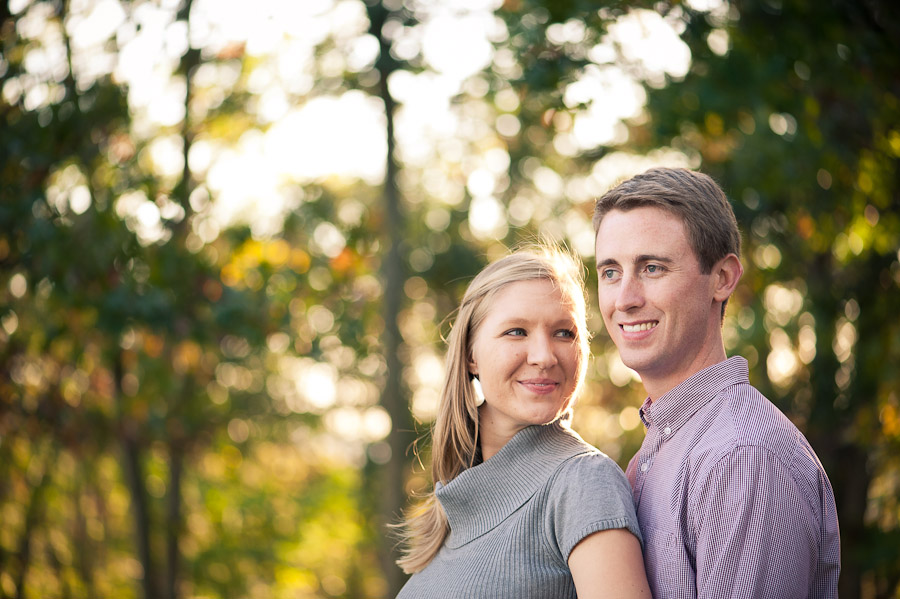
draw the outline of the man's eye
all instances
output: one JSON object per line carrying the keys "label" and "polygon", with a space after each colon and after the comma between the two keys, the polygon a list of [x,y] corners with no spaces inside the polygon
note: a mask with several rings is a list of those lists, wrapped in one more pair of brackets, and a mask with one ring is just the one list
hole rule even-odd
{"label": "man's eye", "polygon": [[649,273],[658,273],[663,272],[664,268],[662,266],[654,264],[649,264],[646,268]]}
{"label": "man's eye", "polygon": [[605,279],[613,279],[616,275],[615,270],[611,269],[607,269],[603,271],[602,272],[602,277]]}

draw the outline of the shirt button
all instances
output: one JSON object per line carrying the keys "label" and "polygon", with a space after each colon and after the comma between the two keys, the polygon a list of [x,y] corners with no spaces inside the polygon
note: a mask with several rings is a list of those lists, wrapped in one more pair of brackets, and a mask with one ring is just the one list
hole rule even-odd
{"label": "shirt button", "polygon": [[649,467],[649,463],[647,462],[645,462],[641,464],[640,469],[642,472],[646,472],[647,471]]}
{"label": "shirt button", "polygon": [[666,426],[663,431],[665,435],[667,435],[671,434],[671,428],[668,426]]}

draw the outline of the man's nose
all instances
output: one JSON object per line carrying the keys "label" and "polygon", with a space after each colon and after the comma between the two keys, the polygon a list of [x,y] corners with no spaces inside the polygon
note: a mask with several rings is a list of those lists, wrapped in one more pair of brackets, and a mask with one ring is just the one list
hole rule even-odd
{"label": "man's nose", "polygon": [[618,311],[627,311],[641,307],[644,303],[644,295],[643,284],[637,277],[626,274],[621,280],[616,298],[616,302],[615,306]]}

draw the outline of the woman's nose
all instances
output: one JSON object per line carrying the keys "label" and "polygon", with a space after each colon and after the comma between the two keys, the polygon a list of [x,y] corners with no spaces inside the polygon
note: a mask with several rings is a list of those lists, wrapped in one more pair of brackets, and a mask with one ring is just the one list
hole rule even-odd
{"label": "woman's nose", "polygon": [[529,340],[528,355],[528,359],[529,363],[540,367],[545,368],[555,365],[558,361],[553,347],[552,340],[548,335],[541,334],[539,335],[532,335]]}

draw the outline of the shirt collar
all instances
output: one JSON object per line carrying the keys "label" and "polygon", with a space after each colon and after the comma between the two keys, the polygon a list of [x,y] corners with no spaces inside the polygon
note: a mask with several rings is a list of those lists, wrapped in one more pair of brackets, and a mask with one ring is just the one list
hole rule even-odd
{"label": "shirt collar", "polygon": [[446,484],[435,483],[435,493],[447,515],[451,532],[445,543],[451,548],[459,547],[493,529],[532,497],[546,482],[561,462],[573,456],[594,450],[573,431],[558,421],[547,425],[530,426],[517,433],[499,452],[484,462],[466,470]]}
{"label": "shirt collar", "polygon": [[673,434],[682,426],[701,408],[728,387],[747,381],[749,377],[749,368],[746,359],[740,356],[735,356],[699,371],[653,402],[649,397],[643,403],[640,412],[641,418],[648,429],[657,426],[664,426],[670,429],[669,433]]}

